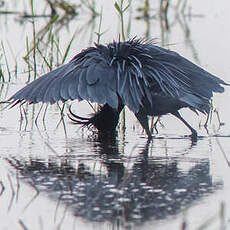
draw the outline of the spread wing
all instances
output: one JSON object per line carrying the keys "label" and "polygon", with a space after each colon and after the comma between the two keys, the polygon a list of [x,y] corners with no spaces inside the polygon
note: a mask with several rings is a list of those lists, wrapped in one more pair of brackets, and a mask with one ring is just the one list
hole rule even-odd
{"label": "spread wing", "polygon": [[116,93],[116,88],[115,71],[108,65],[107,61],[99,52],[97,48],[90,48],[83,51],[72,59],[69,63],[62,66],[42,76],[29,84],[14,94],[9,100],[15,103],[26,101],[33,104],[39,102],[54,103],[60,100],[64,101],[77,99],[80,100],[87,100],[103,104],[107,103],[113,108],[118,108],[118,97]]}
{"label": "spread wing", "polygon": [[224,88],[220,85],[229,85],[219,78],[209,73],[180,55],[175,52],[167,50],[163,48],[148,44],[147,47],[148,52],[145,53],[152,57],[147,62],[146,68],[143,69],[144,75],[149,76],[152,80],[157,82],[161,89],[164,94],[170,97],[172,97],[184,102],[189,106],[202,112],[209,112],[209,104],[214,92],[224,92]]}

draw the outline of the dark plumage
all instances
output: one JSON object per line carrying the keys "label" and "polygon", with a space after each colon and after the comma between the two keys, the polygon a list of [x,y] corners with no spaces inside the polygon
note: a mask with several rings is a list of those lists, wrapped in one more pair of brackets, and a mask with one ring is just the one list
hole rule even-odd
{"label": "dark plumage", "polygon": [[148,126],[148,122],[147,115],[163,115],[169,113],[173,114],[183,122],[191,131],[194,138],[198,133],[180,116],[178,110],[184,107],[187,107],[194,111],[199,111],[203,113],[208,113],[210,108],[210,100],[215,92],[223,93],[225,89],[220,85],[227,85],[224,81],[209,73],[181,56],[177,53],[157,46],[148,41],[134,39],[124,42],[113,42],[105,46],[98,44],[93,47],[89,47],[78,54],[68,63],[42,76],[14,94],[9,100],[15,104],[27,101],[34,104],[39,102],[54,103],[60,100],[62,101],[78,99],[79,100],[86,100],[104,105],[100,111],[91,118],[83,118],[76,115],[70,111],[70,117],[77,123],[95,126],[98,130],[103,132],[115,130],[122,109],[125,105],[133,112],[150,138],[151,136]]}

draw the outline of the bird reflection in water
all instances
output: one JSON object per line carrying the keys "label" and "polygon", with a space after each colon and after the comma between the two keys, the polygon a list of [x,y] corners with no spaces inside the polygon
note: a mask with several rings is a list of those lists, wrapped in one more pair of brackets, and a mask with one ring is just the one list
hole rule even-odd
{"label": "bird reflection in water", "polygon": [[[99,142],[93,142],[94,146],[97,151],[98,155],[89,159],[75,156],[64,156],[60,159],[49,159],[49,162],[39,159],[18,159],[14,158],[8,159],[9,163],[17,169],[21,174],[23,178],[35,187],[37,191],[44,191],[54,199],[67,204],[74,215],[79,216],[89,221],[98,221],[102,222],[107,221],[120,226],[126,223],[142,223],[148,220],[164,219],[171,215],[177,214],[196,200],[213,192],[221,187],[221,182],[217,182],[213,183],[208,159],[196,159],[180,157],[181,158],[170,159],[166,157],[149,157],[149,152],[151,148],[149,142],[141,149],[139,155],[130,159],[119,153],[117,139],[112,139],[110,143]],[[187,171],[181,170],[178,164],[182,162],[189,163],[190,167]],[[94,164],[99,163],[104,170],[99,171],[89,167]]]}

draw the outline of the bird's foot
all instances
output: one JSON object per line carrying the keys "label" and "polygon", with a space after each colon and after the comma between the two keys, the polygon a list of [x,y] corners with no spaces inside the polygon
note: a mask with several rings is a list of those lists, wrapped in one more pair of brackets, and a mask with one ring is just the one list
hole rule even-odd
{"label": "bird's foot", "polygon": [[153,136],[149,136],[148,134],[147,145],[150,144],[153,139]]}
{"label": "bird's foot", "polygon": [[190,136],[192,140],[197,140],[198,135],[196,130],[194,129],[190,130],[192,131],[192,134]]}
{"label": "bird's foot", "polygon": [[192,143],[196,143],[198,138],[198,134],[197,134],[196,130],[192,130],[192,133],[190,135],[186,135],[183,137],[187,137],[191,139]]}
{"label": "bird's foot", "polygon": [[154,137],[150,134],[146,134],[148,135],[148,142],[150,142],[153,138]]}

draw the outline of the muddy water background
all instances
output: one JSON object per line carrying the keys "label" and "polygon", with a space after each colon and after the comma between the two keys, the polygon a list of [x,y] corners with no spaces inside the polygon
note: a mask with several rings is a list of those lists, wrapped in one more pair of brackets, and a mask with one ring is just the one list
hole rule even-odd
{"label": "muddy water background", "polygon": [[[40,106],[25,106],[26,115],[21,116],[19,107],[0,112],[0,229],[149,229],[183,229],[183,221],[189,229],[229,229],[229,194],[230,190],[229,167],[225,157],[229,158],[230,141],[229,90],[214,98],[214,104],[219,113],[221,121],[224,125],[220,126],[215,112],[207,130],[202,126],[207,118],[203,115],[197,116],[190,111],[184,109],[181,114],[198,130],[199,140],[195,143],[183,135],[189,134],[187,129],[177,120],[169,115],[161,118],[161,124],[157,125],[158,133],[149,145],[145,135],[131,112],[126,111],[126,127],[125,132],[119,130],[117,138],[104,142],[96,139],[92,133],[70,123],[67,117],[59,125],[60,111],[56,105],[48,107],[44,124],[42,116],[35,122]],[[230,1],[189,0],[183,12],[182,5],[176,8],[176,2],[171,1],[168,13],[168,31],[165,25],[165,21],[160,19],[159,3],[151,3],[150,20],[136,19],[144,14],[136,9],[144,5],[142,1],[133,1],[125,16],[126,27],[130,21],[130,36],[157,38],[158,43],[180,53],[228,82],[230,73],[230,50],[229,46],[230,36]],[[24,85],[28,79],[28,66],[23,59],[26,53],[26,38],[31,48],[33,39],[32,18],[25,19],[21,17],[24,12],[31,13],[28,1],[6,1],[1,10],[19,12],[15,14],[0,15],[0,26],[2,46],[0,50],[1,57],[0,63],[4,72],[5,84],[2,80],[1,101],[6,99]],[[60,39],[58,47],[64,52],[74,34],[74,39],[67,57],[67,61],[83,48],[87,47],[96,41],[100,16],[92,18],[92,12],[85,6],[79,6],[78,13],[72,20],[64,21],[65,25],[54,23],[52,30],[56,40]],[[95,8],[99,14],[102,8],[102,32],[101,43],[106,43],[119,38],[120,22],[112,1],[97,1]],[[35,30],[38,36],[51,19],[42,17],[35,19]],[[73,110],[84,115],[92,112],[87,103],[73,103]],[[51,13],[44,1],[35,2],[35,14]],[[37,54],[36,66],[38,75],[48,71],[43,59]],[[50,50],[50,45],[45,44],[46,35],[42,41],[41,47],[44,57]],[[7,74],[6,55],[11,77]],[[35,72],[30,71],[32,80]],[[15,74],[15,63],[17,63],[17,70]],[[60,17],[64,14],[60,9]],[[31,64],[33,59],[32,54],[30,58]]]}

